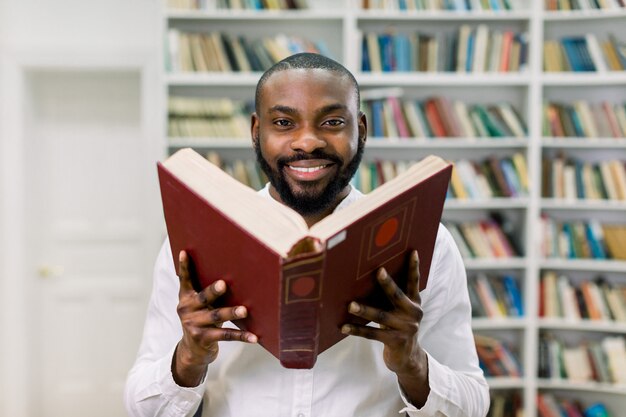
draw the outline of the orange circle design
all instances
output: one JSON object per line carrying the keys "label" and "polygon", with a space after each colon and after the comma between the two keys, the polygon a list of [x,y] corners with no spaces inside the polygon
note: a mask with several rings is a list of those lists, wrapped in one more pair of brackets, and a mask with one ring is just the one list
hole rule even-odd
{"label": "orange circle design", "polygon": [[315,287],[315,279],[309,276],[300,277],[295,279],[291,286],[291,291],[295,296],[299,297],[303,297],[307,296],[312,292]]}
{"label": "orange circle design", "polygon": [[385,221],[379,228],[376,234],[375,239],[375,243],[376,247],[382,247],[388,244],[396,234],[399,226],[399,222],[397,218],[393,217]]}

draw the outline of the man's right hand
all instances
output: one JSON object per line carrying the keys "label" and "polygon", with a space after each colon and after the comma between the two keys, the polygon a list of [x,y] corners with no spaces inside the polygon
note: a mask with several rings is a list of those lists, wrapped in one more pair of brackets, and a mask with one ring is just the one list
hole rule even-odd
{"label": "man's right hand", "polygon": [[172,363],[172,373],[175,381],[179,386],[192,387],[199,385],[206,371],[208,365],[216,359],[218,352],[218,341],[241,341],[251,343],[257,343],[257,336],[249,332],[221,327],[224,322],[247,317],[247,309],[243,306],[216,308],[212,308],[211,304],[226,291],[226,285],[224,281],[218,280],[200,292],[194,291],[189,265],[190,261],[186,251],[181,251],[179,255],[179,267],[178,274],[180,281],[179,303],[177,309],[178,314],[182,325],[183,335],[177,346]]}

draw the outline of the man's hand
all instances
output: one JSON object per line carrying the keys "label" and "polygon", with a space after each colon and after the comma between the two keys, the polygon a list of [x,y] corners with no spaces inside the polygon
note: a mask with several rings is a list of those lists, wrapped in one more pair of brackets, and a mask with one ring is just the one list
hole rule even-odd
{"label": "man's hand", "polygon": [[379,268],[376,278],[394,307],[390,312],[353,302],[349,306],[349,312],[354,315],[379,324],[380,328],[350,324],[345,324],[342,328],[343,333],[379,341],[384,344],[384,360],[387,367],[398,375],[398,381],[414,406],[421,407],[426,402],[430,389],[428,382],[428,366],[427,355],[419,345],[417,339],[418,330],[423,314],[419,292],[419,261],[417,251],[413,251],[410,256],[409,267],[409,273],[406,292],[402,291],[388,274],[384,268]]}
{"label": "man's hand", "polygon": [[180,281],[179,302],[177,310],[183,329],[183,335],[177,346],[172,365],[172,371],[175,382],[181,386],[191,387],[200,384],[208,365],[216,359],[218,352],[218,341],[240,341],[252,343],[257,343],[257,337],[252,333],[235,329],[229,329],[221,328],[223,322],[244,318],[247,314],[247,309],[243,306],[216,308],[212,308],[211,304],[226,291],[226,285],[224,281],[218,280],[200,292],[196,292],[193,288],[191,275],[190,260],[185,251],[181,251],[179,255],[179,269],[178,274]]}

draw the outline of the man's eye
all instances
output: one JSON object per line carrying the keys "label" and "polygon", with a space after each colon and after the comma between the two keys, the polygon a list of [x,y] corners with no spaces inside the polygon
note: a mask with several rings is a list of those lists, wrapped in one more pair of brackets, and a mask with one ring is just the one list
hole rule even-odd
{"label": "man's eye", "polygon": [[343,120],[337,119],[326,120],[325,124],[335,127],[340,126],[344,124]]}
{"label": "man's eye", "polygon": [[281,119],[277,120],[273,123],[281,127],[287,127],[291,125],[290,121],[289,121],[285,119]]}

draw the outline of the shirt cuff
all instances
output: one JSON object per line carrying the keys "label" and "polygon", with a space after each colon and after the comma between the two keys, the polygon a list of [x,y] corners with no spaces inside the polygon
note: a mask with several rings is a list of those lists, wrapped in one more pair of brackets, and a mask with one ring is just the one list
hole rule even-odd
{"label": "shirt cuff", "polygon": [[171,369],[173,356],[175,352],[176,346],[169,353],[162,358],[159,365],[158,384],[162,394],[166,398],[168,402],[179,410],[185,415],[198,407],[203,397],[205,389],[205,376],[197,387],[181,387],[174,381]]}
{"label": "shirt cuff", "polygon": [[427,400],[423,407],[419,409],[410,403],[400,386],[399,387],[402,400],[407,406],[398,412],[405,413],[412,417],[427,417],[441,415],[441,410],[449,409],[449,400],[446,394],[451,384],[449,377],[449,369],[435,360],[426,351],[428,360],[428,378],[430,390]]}

